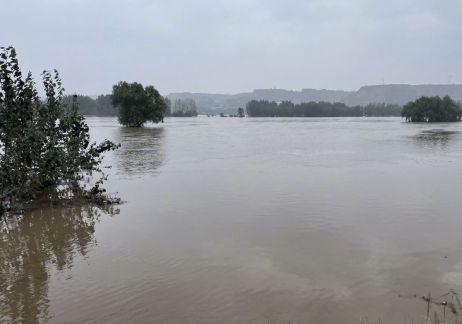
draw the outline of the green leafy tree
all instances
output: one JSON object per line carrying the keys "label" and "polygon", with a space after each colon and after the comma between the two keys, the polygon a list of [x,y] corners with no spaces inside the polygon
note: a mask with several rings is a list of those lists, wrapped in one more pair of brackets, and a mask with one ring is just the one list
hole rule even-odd
{"label": "green leafy tree", "polygon": [[456,122],[461,120],[462,116],[462,110],[458,104],[448,96],[441,98],[437,96],[433,97],[422,97],[405,105],[402,110],[402,117],[406,119],[409,122]]}
{"label": "green leafy tree", "polygon": [[118,108],[118,115],[119,121],[122,125],[130,127],[142,127],[144,123],[150,121],[156,123],[163,122],[165,111],[165,102],[163,98],[153,86],[148,86],[144,87],[140,83],[136,83],[119,82],[118,84],[113,86],[112,99],[113,105]]}
{"label": "green leafy tree", "polygon": [[238,110],[237,116],[243,118],[241,117],[245,117],[244,109],[241,107],[239,107]]}
{"label": "green leafy tree", "polygon": [[99,188],[104,178],[99,179],[91,188],[86,188],[81,182],[93,173],[101,171],[99,167],[104,152],[114,149],[118,146],[107,140],[98,145],[90,142],[89,129],[83,117],[78,111],[78,105],[75,96],[71,107],[64,105],[64,91],[58,72],[43,71],[42,77],[45,93],[45,100],[39,99],[31,73],[23,78],[16,55],[15,49],[11,47],[6,48],[0,47],[0,214],[6,210],[17,208],[39,198],[64,199],[83,197],[102,201],[104,189]]}

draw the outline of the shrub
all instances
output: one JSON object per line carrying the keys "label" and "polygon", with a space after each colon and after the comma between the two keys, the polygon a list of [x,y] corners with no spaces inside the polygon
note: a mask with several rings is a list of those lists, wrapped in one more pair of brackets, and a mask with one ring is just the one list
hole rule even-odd
{"label": "shrub", "polygon": [[87,188],[83,182],[95,172],[101,172],[102,153],[118,148],[112,141],[106,140],[99,144],[90,143],[89,129],[84,118],[79,112],[75,95],[71,107],[64,105],[64,91],[58,72],[43,71],[42,76],[45,96],[44,100],[40,100],[31,73],[23,78],[13,46],[6,48],[0,47],[0,214],[10,209],[16,209],[39,198],[45,198],[55,200],[81,197],[99,202],[108,201],[101,186],[104,176],[97,180],[93,187]]}

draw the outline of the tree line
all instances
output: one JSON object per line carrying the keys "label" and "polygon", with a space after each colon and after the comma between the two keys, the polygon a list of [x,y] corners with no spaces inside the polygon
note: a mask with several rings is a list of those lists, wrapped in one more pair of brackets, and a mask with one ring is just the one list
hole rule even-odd
{"label": "tree line", "polygon": [[[112,103],[112,95],[107,94],[105,95],[99,95],[96,99],[86,95],[77,95],[77,101],[79,112],[84,115],[93,116],[117,116],[117,111],[114,107]],[[69,106],[71,105],[74,99],[74,95],[64,95],[64,103]]]}
{"label": "tree line", "polygon": [[246,106],[247,115],[250,117],[358,117],[365,116],[374,117],[397,116],[401,116],[402,107],[398,105],[380,103],[378,104],[370,104],[366,106],[356,106],[350,107],[343,103],[317,102],[311,102],[295,104],[289,101],[284,101],[280,103],[274,101],[258,100],[251,100]]}
{"label": "tree line", "polygon": [[193,99],[177,99],[175,101],[172,109],[168,109],[169,116],[176,117],[193,117],[198,115],[196,103]]}
{"label": "tree line", "polygon": [[[119,103],[116,106],[113,101],[113,92],[112,94],[100,95],[96,98],[86,95],[77,95],[77,101],[79,112],[88,116],[98,116],[102,117],[109,116],[117,116],[121,113],[118,110],[120,106]],[[161,97],[163,103],[159,102],[164,110],[164,117],[193,117],[198,115],[196,102],[192,99],[178,99],[174,101],[172,106],[172,104],[168,97]],[[74,95],[64,95],[64,103],[70,106],[74,99]],[[134,98],[138,96],[139,100],[140,91],[136,96],[136,86],[129,90],[134,92],[133,93],[129,92],[126,93]]]}

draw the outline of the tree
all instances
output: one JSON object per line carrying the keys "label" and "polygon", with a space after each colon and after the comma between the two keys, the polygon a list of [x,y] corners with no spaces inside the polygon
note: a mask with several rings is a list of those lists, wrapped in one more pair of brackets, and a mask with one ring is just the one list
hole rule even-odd
{"label": "tree", "polygon": [[[79,108],[80,113],[84,115],[96,116],[97,114],[97,108],[96,101],[92,98],[90,96],[82,95],[78,95],[77,97],[77,101]],[[74,95],[67,95],[62,99],[64,99],[64,103],[68,106],[72,105],[74,99]]]}
{"label": "tree", "polygon": [[156,123],[163,122],[165,110],[165,102],[157,90],[152,86],[143,87],[143,85],[136,83],[119,82],[118,84],[113,86],[112,97],[112,102],[114,106],[118,108],[118,118],[120,123],[125,126],[132,127],[141,127],[148,121]]}
{"label": "tree", "polygon": [[109,93],[105,95],[99,95],[96,99],[96,116],[113,116],[117,115],[117,111],[113,105],[112,102],[112,97]]}
{"label": "tree", "polygon": [[244,109],[241,107],[239,107],[238,110],[237,116],[243,118],[241,117],[245,117]]}
{"label": "tree", "polygon": [[192,99],[176,99],[174,103],[173,111],[172,111],[171,115],[175,117],[193,117],[198,115],[197,111],[196,102]]}
{"label": "tree", "polygon": [[167,97],[163,97],[164,103],[165,114],[163,115],[167,116],[171,116],[171,100]]}
{"label": "tree", "polygon": [[77,99],[75,95],[71,107],[64,105],[64,91],[58,72],[43,71],[42,75],[45,94],[45,100],[39,99],[31,73],[24,79],[13,47],[0,48],[0,214],[10,209],[14,209],[40,198],[48,198],[54,200],[81,197],[88,198],[101,203],[104,198],[104,189],[99,188],[104,178],[97,181],[93,187],[87,189],[81,184],[83,179],[100,170],[99,166],[104,152],[114,149],[118,146],[107,140],[98,145],[90,142],[89,129],[83,116],[78,111]]}
{"label": "tree", "polygon": [[456,122],[461,120],[462,116],[462,109],[457,104],[457,103],[448,96],[441,98],[438,96],[433,97],[422,97],[405,105],[402,111],[402,117],[406,119],[409,122]]}

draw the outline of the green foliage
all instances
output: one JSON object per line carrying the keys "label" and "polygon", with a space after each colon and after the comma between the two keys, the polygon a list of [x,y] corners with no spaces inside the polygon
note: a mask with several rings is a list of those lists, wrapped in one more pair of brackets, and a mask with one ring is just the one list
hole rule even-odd
{"label": "green foliage", "polygon": [[243,118],[241,117],[245,117],[245,113],[243,108],[241,107],[239,107],[238,110],[237,116]]}
{"label": "green foliage", "polygon": [[402,111],[402,116],[409,122],[456,122],[461,120],[462,116],[462,110],[458,104],[448,96],[441,98],[437,96],[435,97],[422,97],[405,105]]}
{"label": "green foliage", "polygon": [[81,182],[94,172],[101,171],[99,166],[102,161],[102,154],[117,147],[114,143],[107,140],[100,144],[90,143],[89,129],[79,111],[75,96],[71,108],[63,103],[64,91],[57,71],[44,71],[42,75],[45,94],[45,100],[41,101],[38,96],[35,84],[30,73],[23,79],[14,47],[0,48],[0,210],[0,214],[6,209],[11,209],[45,196],[51,199],[82,197],[100,200],[105,189],[100,188],[103,178],[97,181],[93,187],[87,190]]}
{"label": "green foliage", "polygon": [[192,99],[176,99],[174,105],[173,110],[171,114],[171,116],[176,117],[194,117],[198,115],[197,111],[197,107],[195,101]]}
{"label": "green foliage", "polygon": [[155,122],[153,123],[163,122],[164,115],[166,110],[166,105],[163,98],[156,89],[152,86],[143,87],[143,85],[136,83],[119,82],[118,84],[113,86],[112,99],[112,104],[118,108],[118,115],[119,121],[122,125],[130,127],[140,127],[148,121]]}
{"label": "green foliage", "polygon": [[259,100],[261,101],[251,100],[246,107],[247,113],[249,117],[356,117],[367,116],[371,117],[380,116],[400,116],[401,112],[401,107],[397,105],[383,104],[370,104],[364,107],[358,106],[350,107],[342,103],[316,102],[312,102],[295,104],[289,101],[284,101],[278,104],[274,101]]}

